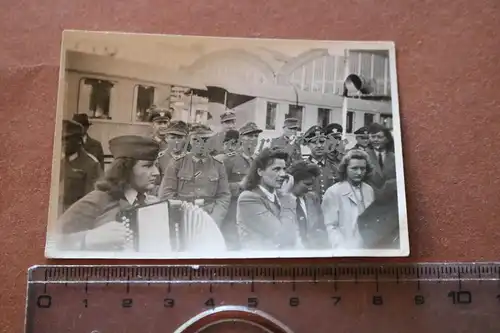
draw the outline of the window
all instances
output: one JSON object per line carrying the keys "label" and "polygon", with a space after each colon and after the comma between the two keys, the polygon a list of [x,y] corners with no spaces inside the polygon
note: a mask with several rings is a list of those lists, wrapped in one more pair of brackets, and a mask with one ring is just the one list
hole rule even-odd
{"label": "window", "polygon": [[266,130],[275,130],[276,126],[277,103],[267,102],[266,119]]}
{"label": "window", "polygon": [[319,126],[326,127],[330,122],[330,115],[331,111],[330,109],[322,108],[318,108],[318,119],[317,123]]}
{"label": "window", "polygon": [[368,126],[371,125],[374,121],[374,114],[369,113],[365,113],[364,116],[364,126]]}
{"label": "window", "polygon": [[205,111],[203,110],[196,110],[195,112],[195,116],[194,123],[204,123],[204,115]]}
{"label": "window", "polygon": [[390,130],[394,129],[393,128],[393,119],[392,115],[381,115],[381,124],[388,128]]}
{"label": "window", "polygon": [[[343,85],[345,74],[345,57],[343,56],[328,55],[314,59],[308,63],[299,67],[290,74],[289,83],[304,91],[328,94],[343,94]],[[280,84],[289,84],[285,82],[280,82]]]}
{"label": "window", "polygon": [[346,127],[346,133],[351,133],[353,132],[354,120],[354,112],[350,111],[347,112]]}
{"label": "window", "polygon": [[92,78],[81,78],[80,83],[79,100],[78,113],[87,113],[90,118],[111,119],[110,112],[110,106],[111,92],[114,85],[111,81]]}
{"label": "window", "polygon": [[140,122],[144,122],[148,121],[149,115],[147,111],[153,105],[154,101],[155,88],[153,87],[138,85],[136,88],[136,110],[135,120]]}
{"label": "window", "polygon": [[285,118],[294,118],[298,119],[298,122],[300,127],[302,126],[303,114],[303,108],[305,107],[298,105],[289,105],[289,110],[288,114],[285,115]]}

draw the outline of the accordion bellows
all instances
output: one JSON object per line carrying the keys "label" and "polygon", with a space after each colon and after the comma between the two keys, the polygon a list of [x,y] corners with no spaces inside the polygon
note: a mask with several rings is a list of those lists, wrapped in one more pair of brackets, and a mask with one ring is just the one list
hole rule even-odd
{"label": "accordion bellows", "polygon": [[136,207],[120,213],[118,219],[127,227],[128,233],[124,250],[143,253],[195,252],[220,252],[226,250],[224,238],[215,221],[201,208],[193,204],[176,200],[169,200],[149,205]]}

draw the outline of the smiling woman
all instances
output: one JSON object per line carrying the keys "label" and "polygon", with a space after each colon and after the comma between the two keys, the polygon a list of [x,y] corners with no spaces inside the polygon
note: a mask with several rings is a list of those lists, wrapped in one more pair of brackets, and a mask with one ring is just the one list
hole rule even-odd
{"label": "smiling woman", "polygon": [[155,186],[155,181],[159,172],[154,162],[158,154],[159,146],[153,139],[139,136],[121,136],[113,139],[109,142],[111,151],[115,159],[105,174],[103,179],[96,184],[96,189],[78,201],[62,214],[58,222],[60,229],[60,237],[58,245],[64,249],[75,250],[115,251],[121,249],[125,243],[127,232],[126,227],[115,219],[119,211],[135,205],[143,205],[157,201],[157,199],[146,194]]}

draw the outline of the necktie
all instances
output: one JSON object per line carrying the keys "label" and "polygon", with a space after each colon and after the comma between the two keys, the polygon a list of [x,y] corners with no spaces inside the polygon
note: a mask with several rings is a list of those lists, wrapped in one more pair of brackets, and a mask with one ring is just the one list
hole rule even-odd
{"label": "necktie", "polygon": [[301,202],[299,197],[297,197],[296,200],[296,212],[299,229],[300,234],[303,239],[306,237],[307,223],[307,217],[302,207]]}
{"label": "necktie", "polygon": [[145,203],[146,195],[143,193],[138,193],[134,204],[140,206],[145,205]]}
{"label": "necktie", "polygon": [[383,161],[382,154],[380,151],[378,154],[378,162],[380,166],[380,167],[382,170],[384,165]]}

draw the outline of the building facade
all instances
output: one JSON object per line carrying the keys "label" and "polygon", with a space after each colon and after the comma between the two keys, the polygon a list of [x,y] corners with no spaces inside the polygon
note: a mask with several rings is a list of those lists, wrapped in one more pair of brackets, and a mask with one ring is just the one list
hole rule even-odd
{"label": "building facade", "polygon": [[[392,127],[391,96],[388,54],[376,52],[341,52],[337,54],[321,49],[313,49],[294,56],[281,59],[279,55],[264,55],[255,50],[235,49],[223,49],[199,56],[188,65],[171,66],[133,61],[129,58],[95,52],[90,47],[85,50],[71,50],[66,53],[64,115],[67,119],[75,113],[88,113],[93,123],[89,134],[102,142],[106,154],[110,154],[107,142],[116,135],[133,134],[147,135],[150,131],[150,125],[147,120],[147,109],[153,105],[175,108],[174,119],[208,124],[216,131],[220,130],[219,117],[227,108],[236,111],[238,128],[248,121],[253,121],[264,130],[260,139],[269,139],[281,135],[281,125],[286,117],[298,117],[303,131],[315,124],[325,125],[334,121],[343,125],[349,145],[354,144],[353,133],[357,128],[377,121]],[[375,89],[371,95],[385,97],[385,99],[369,100],[354,97],[345,99],[343,95],[346,75],[354,73],[368,78]]]}

